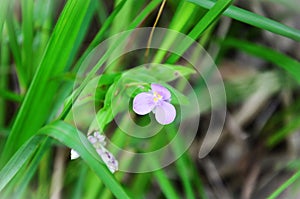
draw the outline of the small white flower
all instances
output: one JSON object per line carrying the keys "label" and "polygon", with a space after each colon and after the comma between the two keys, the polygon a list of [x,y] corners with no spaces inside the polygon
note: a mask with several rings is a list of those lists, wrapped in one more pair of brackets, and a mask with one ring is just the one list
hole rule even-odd
{"label": "small white flower", "polygon": [[71,160],[73,160],[78,158],[81,156],[73,149],[71,149]]}
{"label": "small white flower", "polygon": [[88,135],[88,140],[89,140],[92,145],[93,143],[93,145],[96,149],[102,147],[106,146],[105,136],[100,134],[98,133],[100,132],[94,132],[94,134],[89,136]]}
{"label": "small white flower", "polygon": [[[118,170],[118,162],[112,154],[104,147],[106,144],[104,135],[99,134],[99,132],[94,132],[94,134],[89,136],[88,135],[88,139],[93,146],[96,150],[98,154],[109,169],[112,173],[113,173]],[[71,160],[76,159],[81,156],[73,149],[71,151]]]}

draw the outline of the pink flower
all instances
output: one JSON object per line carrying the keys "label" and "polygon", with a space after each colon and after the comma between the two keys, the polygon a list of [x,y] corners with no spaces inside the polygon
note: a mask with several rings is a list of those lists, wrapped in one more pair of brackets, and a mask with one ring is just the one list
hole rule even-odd
{"label": "pink flower", "polygon": [[152,111],[155,115],[157,122],[163,125],[169,124],[174,121],[174,120],[176,116],[176,111],[175,107],[171,104],[170,105],[171,95],[170,91],[161,85],[157,84],[151,84],[151,90],[148,92],[143,92],[135,96],[135,97],[133,101],[133,111],[139,115],[145,115],[151,112]]}

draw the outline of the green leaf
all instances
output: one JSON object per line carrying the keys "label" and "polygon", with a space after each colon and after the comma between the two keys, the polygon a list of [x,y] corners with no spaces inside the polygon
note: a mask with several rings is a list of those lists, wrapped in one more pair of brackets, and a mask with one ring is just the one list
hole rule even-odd
{"label": "green leaf", "polygon": [[92,123],[90,127],[89,126],[88,134],[93,132],[94,131],[98,131],[102,133],[107,124],[111,122],[112,121],[114,117],[113,116],[113,112],[112,114],[111,108],[103,108],[99,111],[98,111],[95,119]]}
{"label": "green leaf", "polygon": [[[124,38],[120,38],[120,41],[116,41],[102,57],[94,67],[89,73],[83,81],[79,87],[77,92],[73,94],[74,99],[76,99],[80,94],[80,93],[83,89],[94,76],[96,73],[103,65],[108,58],[111,52],[117,47],[119,43],[123,41]],[[152,0],[135,19],[128,28],[129,29],[133,29],[137,27],[157,6],[161,1],[162,0]],[[59,117],[61,119],[65,118],[68,113],[71,109],[72,104],[72,100],[69,100],[66,104],[66,105],[61,114]],[[106,29],[103,30],[103,32],[101,28],[101,31],[97,34],[96,38],[100,38],[103,36],[101,32],[105,33]],[[81,62],[80,61],[75,65],[77,66],[75,71],[79,70],[78,69],[77,67],[81,66]],[[118,8],[121,9],[123,4],[122,5],[123,2],[118,5],[116,9]],[[85,58],[89,58],[84,56],[90,55],[89,52],[82,56]],[[115,15],[108,21],[112,22]],[[108,25],[102,27],[108,28],[110,23],[108,23]],[[92,52],[93,48],[86,50]],[[95,40],[95,45],[96,43],[95,39],[94,39],[93,44]],[[112,12],[116,14],[118,13],[116,12]],[[83,62],[84,59],[80,60]],[[123,0],[124,2],[127,0]]]}
{"label": "green leaf", "polygon": [[85,23],[89,23],[90,19],[85,16],[91,16],[91,12],[93,12],[93,7],[92,0],[69,0],[66,5],[56,25],[49,42],[45,53],[27,93],[19,111],[10,133],[3,152],[3,156],[1,159],[2,163],[5,163],[13,153],[35,133],[46,121],[50,113],[54,98],[55,95],[59,87],[61,82],[54,78],[69,68],[70,60],[74,58],[74,52],[79,49],[73,46],[78,42],[82,42],[77,40],[80,33],[83,27],[86,27]]}
{"label": "green leaf", "polygon": [[[185,32],[188,28],[194,24],[192,23],[191,22],[191,18],[192,20],[195,16],[195,15],[199,9],[198,9],[199,7],[194,4],[191,3],[184,0],[182,0],[178,6],[176,11],[169,26],[170,29],[175,30],[179,32]],[[190,23],[191,23],[190,26],[187,25]]]}
{"label": "green leaf", "polygon": [[15,23],[15,19],[12,10],[8,15],[6,22],[6,24],[9,40],[10,47],[11,49],[15,64],[16,64],[16,70],[18,77],[18,81],[22,91],[23,90],[24,90],[28,84],[28,79],[26,70],[27,69],[22,66],[21,51],[21,49],[18,42],[17,37],[17,31]]}
{"label": "green leaf", "polygon": [[46,126],[39,130],[37,134],[26,142],[21,147],[13,156],[10,160],[0,172],[0,192],[7,185],[16,174],[25,164],[30,158],[47,136],[51,137],[57,140],[67,146],[74,149],[79,153],[81,157],[88,165],[98,176],[103,182],[112,192],[117,198],[124,199],[129,198],[129,197],[124,190],[121,185],[117,182],[115,178],[104,164],[95,150],[84,135],[75,128],[68,124],[61,121],[57,121],[53,123]]}
{"label": "green leaf", "polygon": [[[120,75],[121,74],[116,73],[114,74],[103,74],[96,78],[91,81],[90,82],[84,89],[80,94],[79,99],[78,97],[76,101],[74,104],[75,107],[82,105],[91,101],[95,101],[98,102],[105,99],[105,95],[107,95],[107,91],[109,88]],[[74,101],[74,95],[71,95],[65,100],[64,105],[65,107],[68,106],[69,101]],[[78,89],[75,89],[74,93],[78,91]],[[97,103],[94,104],[97,105]]]}
{"label": "green leaf", "polygon": [[19,149],[10,160],[6,165],[0,172],[0,191],[4,190],[3,189],[23,166],[37,149],[38,148],[40,143],[41,143],[41,137],[39,136],[35,136],[35,137],[29,140],[23,145]]}
{"label": "green leaf", "polygon": [[149,75],[152,76],[156,77],[158,81],[170,82],[171,81],[181,77],[185,77],[192,74],[194,74],[197,72],[193,69],[185,66],[166,64],[158,64],[160,65],[155,65],[150,67],[148,73],[149,71]]}
{"label": "green leaf", "polygon": [[[194,16],[199,13],[199,7],[196,5],[191,3],[184,0],[181,0],[173,17],[171,22],[170,23],[169,28],[178,32],[184,33],[188,31],[191,27],[192,28],[197,18],[197,17]],[[162,46],[166,49],[170,47],[176,39],[177,34],[167,34],[162,44],[160,45]],[[153,62],[158,63],[160,63],[163,59],[167,52],[168,51],[162,50],[158,50],[158,51],[155,55]],[[200,14],[205,13],[204,12],[200,13]]]}
{"label": "green leaf", "polygon": [[225,46],[230,47],[234,47],[241,50],[270,62],[282,68],[286,71],[296,80],[300,83],[300,62],[288,56],[278,52],[270,48],[265,47],[260,45],[254,44],[250,42],[239,40],[231,38],[228,38],[222,42],[222,45]]}
{"label": "green leaf", "polygon": [[26,88],[28,87],[30,82],[32,79],[35,72],[36,66],[34,66],[33,53],[33,25],[34,21],[33,20],[33,13],[34,1],[32,0],[21,0],[22,18],[22,34],[23,38],[22,47],[22,67],[26,70],[28,79],[27,77],[28,82],[25,83],[27,83]]}
{"label": "green leaf", "polygon": [[292,184],[296,181],[299,180],[300,176],[300,170],[298,171],[290,178],[285,182],[271,194],[266,198],[269,199],[275,199],[279,197],[282,192],[286,189]]}
{"label": "green leaf", "polygon": [[173,54],[168,58],[167,63],[175,63],[185,51],[189,48],[193,41],[197,39],[203,33],[215,22],[219,19],[222,14],[231,4],[233,0],[218,0],[210,9],[194,27],[190,32],[189,31],[188,37],[192,38],[192,39],[181,41],[183,42],[177,45],[180,47],[180,51],[175,55],[176,54]]}
{"label": "green leaf", "polygon": [[6,107],[7,107],[6,98],[13,96],[14,96],[14,94],[8,90],[9,86],[9,77],[8,72],[10,69],[10,56],[8,44],[7,42],[3,42],[1,43],[0,44],[0,90],[0,127],[3,127],[5,124],[7,112]]}
{"label": "green leaf", "polygon": [[[51,145],[52,141],[51,139],[42,139],[41,142],[40,146],[37,150],[29,164],[29,166],[18,171],[20,174],[20,171],[22,175],[19,175],[14,179],[16,183],[13,182],[13,183],[9,185],[12,185],[13,190],[21,196],[22,195],[23,195],[27,188],[30,181],[34,175],[39,165],[39,161],[40,162]],[[47,181],[48,183],[48,178]]]}
{"label": "green leaf", "polygon": [[[234,19],[253,26],[263,29],[267,30],[276,34],[281,35],[287,37],[296,41],[300,41],[300,31],[275,21],[246,10],[239,8],[235,6],[230,6],[224,13],[224,15],[230,17]],[[187,0],[207,9],[211,9],[216,3],[212,1],[208,0]]]}
{"label": "green leaf", "polygon": [[161,82],[169,82],[181,77],[184,77],[195,73],[197,72],[193,69],[185,66],[176,65],[164,64],[151,64],[151,66],[147,67],[141,66],[143,67],[137,67],[126,72],[123,74],[122,78],[126,77],[126,78],[134,80],[134,81],[147,82],[156,83],[152,81]]}
{"label": "green leaf", "polygon": [[3,26],[6,18],[7,12],[8,11],[10,6],[14,1],[10,0],[3,0],[1,1],[0,12],[0,40],[2,43],[2,36]]}
{"label": "green leaf", "polygon": [[270,147],[272,147],[279,143],[281,141],[286,137],[297,130],[300,126],[300,116],[296,116],[298,117],[293,118],[288,124],[280,129],[276,132],[275,132],[269,137],[267,141],[267,145]]}
{"label": "green leaf", "polygon": [[[113,76],[116,78],[116,82],[109,88],[105,96],[104,106],[98,111],[95,119],[92,123],[89,128],[88,133],[98,130],[97,131],[103,132],[107,124],[112,121],[115,116],[118,113],[127,106],[126,102],[130,100],[129,98],[134,97],[137,93],[142,91],[139,86],[144,85],[144,92],[146,91],[145,89],[150,87],[148,83],[160,83],[169,89],[172,95],[172,103],[177,104],[188,104],[188,98],[175,89],[164,82],[171,81],[181,76],[191,75],[196,71],[190,68],[177,65],[160,64],[156,64],[148,68],[143,67],[139,67],[126,71],[121,77],[117,78],[119,76]],[[100,77],[99,81],[106,80],[105,75]],[[112,112],[112,108],[115,110]]]}
{"label": "green leaf", "polygon": [[187,76],[195,73],[195,70],[191,68],[183,66],[166,64],[154,64],[147,68],[143,66],[134,68],[124,73],[120,79],[118,83],[119,90],[126,90],[126,92],[129,97],[133,97],[139,93],[149,91],[151,83],[157,83],[161,84],[165,87],[171,92],[172,96],[172,104],[186,104],[189,102],[187,97],[165,82],[169,82],[181,77]]}
{"label": "green leaf", "polygon": [[88,134],[94,131],[99,131],[102,133],[107,124],[111,122],[113,120],[115,112],[114,114],[112,111],[112,103],[114,99],[115,101],[115,96],[114,94],[116,90],[116,84],[112,84],[109,88],[107,92],[106,92],[104,104],[103,108],[102,108],[97,112],[96,117],[90,126],[88,132]]}
{"label": "green leaf", "polygon": [[166,84],[162,83],[162,85],[168,89],[171,93],[172,95],[171,102],[172,104],[187,105],[189,102],[189,100],[187,96],[186,96],[176,89],[168,84]]}
{"label": "green leaf", "polygon": [[168,177],[165,172],[161,169],[159,170],[153,172],[153,173],[159,185],[159,186],[164,194],[166,198],[171,199],[178,199],[180,198],[178,193],[176,191],[173,184],[171,182],[168,178]]}
{"label": "green leaf", "polygon": [[[184,154],[179,156],[180,153],[185,150],[182,147],[182,143],[181,145],[180,140],[174,140],[177,142],[173,148],[173,150],[177,157],[179,157],[178,160],[176,160],[175,164],[180,177],[182,180],[184,189],[186,193],[187,198],[191,199],[195,198],[190,178],[190,174],[191,170],[188,165],[184,158],[185,156]],[[173,136],[176,136],[177,130],[175,126],[171,124],[170,128],[169,128],[166,129],[168,138],[171,141]]]}

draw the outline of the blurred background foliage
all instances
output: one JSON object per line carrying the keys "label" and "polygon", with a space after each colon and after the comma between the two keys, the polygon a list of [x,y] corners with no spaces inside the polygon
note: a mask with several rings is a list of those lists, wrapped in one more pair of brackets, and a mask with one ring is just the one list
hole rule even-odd
{"label": "blurred background foliage", "polygon": [[[299,113],[300,103],[299,89],[300,77],[300,3],[296,0],[255,0],[251,1],[211,0],[117,0],[113,1],[99,0],[1,0],[0,15],[0,175],[0,198],[82,198],[86,199],[103,198],[234,198],[248,199],[253,198],[299,198],[300,156],[300,117]],[[189,77],[196,91],[202,93],[199,99],[201,110],[201,119],[196,137],[189,149],[175,162],[164,168],[148,173],[133,174],[120,171],[112,175],[99,159],[95,158],[93,149],[88,145],[84,148],[80,140],[87,140],[83,134],[78,134],[73,121],[73,97],[80,99],[80,92],[98,69],[110,59],[108,54],[99,61],[97,68],[84,78],[83,83],[73,90],[76,76],[82,63],[97,45],[114,34],[139,27],[151,27],[153,26],[168,28],[187,35],[201,44],[217,65],[224,81],[227,113],[224,128],[220,138],[211,152],[204,158],[199,158],[198,154],[211,114],[209,94],[202,90],[202,82],[193,78],[191,70],[183,71],[176,67],[186,65],[185,61],[178,56],[161,51],[151,51],[147,58],[156,63],[165,63],[167,69],[147,76],[165,81],[169,78],[169,70],[180,72]],[[114,116],[110,111],[109,104],[114,95],[117,80],[134,66],[145,63],[145,51],[138,51],[114,61],[100,79],[95,96],[97,110],[97,118],[101,123],[100,130],[119,146],[127,145],[142,151],[144,146],[137,140],[128,140],[112,120]],[[176,126],[171,125],[163,129],[162,133],[150,140],[149,151],[163,146],[174,137]],[[82,122],[77,127],[84,132],[88,130],[86,126],[90,111],[83,106],[79,110]],[[69,161],[70,148],[76,149],[81,155],[83,160]],[[139,83],[145,78],[142,71],[136,75]],[[141,126],[148,122],[149,118],[137,119]],[[217,82],[212,89],[217,93],[222,89]],[[130,156],[126,159],[121,161],[131,164]],[[200,52],[193,52],[196,57],[200,57]],[[166,38],[166,42],[172,43],[172,38]]]}

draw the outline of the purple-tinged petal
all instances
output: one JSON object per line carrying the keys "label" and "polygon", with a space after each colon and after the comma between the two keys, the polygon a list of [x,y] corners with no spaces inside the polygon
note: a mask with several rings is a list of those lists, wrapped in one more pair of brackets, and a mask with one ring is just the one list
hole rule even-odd
{"label": "purple-tinged petal", "polygon": [[152,111],[155,106],[155,103],[153,99],[153,95],[150,93],[143,92],[135,96],[134,100],[133,101],[133,108],[134,112],[140,115],[144,115],[147,114]]}
{"label": "purple-tinged petal", "polygon": [[175,107],[171,104],[163,101],[160,106],[157,106],[155,110],[155,117],[158,123],[162,124],[163,125],[169,124],[174,121],[174,120],[176,116],[176,111]]}
{"label": "purple-tinged petal", "polygon": [[89,135],[88,138],[88,139],[93,146],[94,148],[98,148],[103,147],[106,145],[105,136],[100,134],[99,132],[94,132],[93,135]]}
{"label": "purple-tinged petal", "polygon": [[115,158],[107,149],[103,147],[104,148],[101,148],[97,149],[97,152],[103,161],[107,166],[112,173],[113,173],[118,170],[118,162]]}
{"label": "purple-tinged petal", "polygon": [[104,135],[102,135],[97,131],[96,130],[93,134],[94,137],[98,139],[99,138],[103,136]]}
{"label": "purple-tinged petal", "polygon": [[105,135],[100,134],[99,132],[95,132],[94,135],[94,136],[97,140],[97,142],[103,146],[107,145],[106,144],[105,137],[106,139]]}
{"label": "purple-tinged petal", "polygon": [[171,94],[169,90],[161,85],[159,84],[151,84],[151,88],[153,93],[155,92],[162,96],[162,99],[165,100],[169,100],[171,98]]}
{"label": "purple-tinged petal", "polygon": [[88,136],[88,140],[89,140],[91,144],[95,144],[97,141],[97,139],[93,136]]}

